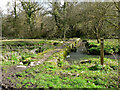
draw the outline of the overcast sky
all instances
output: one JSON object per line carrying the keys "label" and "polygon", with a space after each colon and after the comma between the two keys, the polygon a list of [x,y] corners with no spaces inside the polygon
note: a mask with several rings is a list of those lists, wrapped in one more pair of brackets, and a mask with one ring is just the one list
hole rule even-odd
{"label": "overcast sky", "polygon": [[3,11],[5,14],[7,11],[7,3],[8,1],[11,2],[14,0],[0,0],[0,7]]}
{"label": "overcast sky", "polygon": [[[5,13],[6,15],[7,11],[7,3],[10,2],[11,3],[15,1],[13,0],[0,0],[0,8],[2,9],[3,13]],[[42,1],[46,2],[48,0],[31,0],[36,2],[40,1],[38,2],[44,2]],[[26,0],[24,1],[28,1],[30,0]],[[17,1],[18,0],[16,0],[16,1]]]}
{"label": "overcast sky", "polygon": [[[7,2],[10,2],[10,3],[13,2],[14,0],[0,0],[0,7],[2,9],[3,13],[7,13]],[[120,0],[65,0],[70,2],[70,1],[82,1],[82,2],[98,1],[98,2],[105,1],[106,2],[107,1],[107,2],[117,1],[117,2],[120,1]],[[43,1],[46,2],[47,0],[33,0],[33,1],[40,1],[43,2]],[[57,0],[57,1],[62,1],[62,0]],[[25,1],[29,1],[29,0],[25,0]],[[56,1],[56,0],[55,1]]]}

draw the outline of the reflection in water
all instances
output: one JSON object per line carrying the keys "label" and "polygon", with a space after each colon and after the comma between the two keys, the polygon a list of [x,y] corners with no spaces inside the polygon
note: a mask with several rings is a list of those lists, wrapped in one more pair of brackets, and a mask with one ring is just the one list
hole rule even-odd
{"label": "reflection in water", "polygon": [[[92,58],[100,58],[100,55],[89,55],[88,56],[87,51],[84,45],[80,46],[77,50],[77,52],[72,52],[67,56],[66,60],[72,62],[83,60],[89,59]],[[116,56],[110,55],[105,55],[105,58],[115,59],[116,57],[117,60],[120,59],[120,55],[114,55]]]}

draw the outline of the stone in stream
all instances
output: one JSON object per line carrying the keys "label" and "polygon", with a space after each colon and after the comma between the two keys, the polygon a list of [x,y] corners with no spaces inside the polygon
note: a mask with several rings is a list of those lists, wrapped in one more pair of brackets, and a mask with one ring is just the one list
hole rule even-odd
{"label": "stone in stream", "polygon": [[91,63],[91,60],[84,60],[80,61],[81,64],[86,63]]}

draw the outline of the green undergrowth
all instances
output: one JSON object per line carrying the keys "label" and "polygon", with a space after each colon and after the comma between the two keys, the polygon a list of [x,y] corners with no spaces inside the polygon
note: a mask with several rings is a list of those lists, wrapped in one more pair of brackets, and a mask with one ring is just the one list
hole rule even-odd
{"label": "green undergrowth", "polygon": [[61,41],[56,41],[58,40],[54,41],[56,40],[44,40],[36,41],[33,40],[29,41],[2,41],[2,46],[7,46],[5,45],[12,46],[23,46],[27,45],[31,46],[36,45],[49,44],[57,43],[61,43]]}
{"label": "green undergrowth", "polygon": [[[58,61],[54,63],[57,63],[54,65],[58,65],[56,66],[61,67],[65,65],[66,63],[66,61],[64,61],[67,55],[71,52],[72,48],[72,47],[69,46],[71,45],[66,45],[65,48],[61,49],[58,51],[56,52],[58,53],[55,53],[49,57],[48,56],[48,61],[52,60],[56,60]],[[53,64],[53,61],[52,62]]]}
{"label": "green undergrowth", "polygon": [[[120,88],[120,84],[118,82],[118,61],[113,59],[104,58],[104,66],[100,65],[100,59],[96,57],[89,57],[89,60],[91,60],[91,62],[81,64],[80,62],[71,64],[65,60],[65,58],[69,52],[70,51],[70,47],[67,47],[62,49],[48,58],[48,61],[46,61],[42,64],[37,66],[28,68],[25,70],[21,72],[18,72],[12,75],[10,75],[5,79],[9,82],[16,88],[118,88],[118,85]],[[42,56],[50,51],[54,50],[52,49],[48,49],[48,50],[41,52],[43,53],[38,53],[37,56],[39,58],[43,58],[39,56]],[[55,59],[57,59],[57,62],[51,61]]]}
{"label": "green undergrowth", "polygon": [[[8,80],[14,84],[14,87],[21,88],[19,87],[30,88],[66,88],[117,88],[118,80],[118,75],[117,71],[118,66],[118,62],[114,60],[105,58],[105,62],[103,68],[100,64],[98,59],[97,58],[93,58],[91,62],[92,63],[76,64],[70,65],[67,63],[60,67],[57,66],[49,62],[43,62],[45,63],[38,66],[30,68],[27,69],[22,72],[19,72],[11,76],[9,76]],[[12,79],[13,77],[14,79],[14,80]],[[16,84],[14,83],[17,82]]]}
{"label": "green undergrowth", "polygon": [[[105,39],[104,42],[104,52],[106,55],[117,54],[115,53],[119,54],[120,50],[120,46],[118,42],[118,40],[112,39]],[[89,54],[98,55],[100,54],[100,50],[101,46],[100,48],[100,43],[98,43],[93,40],[91,42],[90,40],[87,46],[86,44],[87,49]]]}
{"label": "green undergrowth", "polygon": [[14,41],[10,41],[2,42],[2,56],[0,57],[2,62],[1,64],[4,65],[2,66],[8,65],[6,66],[11,65],[9,66],[19,64],[20,61],[24,62],[26,61],[30,62],[35,60],[32,59],[38,59],[39,56],[39,59],[43,57],[44,53],[48,52],[49,50],[53,50],[55,48],[60,46],[61,44],[61,42],[59,41],[43,40],[45,41],[41,41],[35,42],[31,41],[27,42],[29,41],[20,41],[16,42]]}

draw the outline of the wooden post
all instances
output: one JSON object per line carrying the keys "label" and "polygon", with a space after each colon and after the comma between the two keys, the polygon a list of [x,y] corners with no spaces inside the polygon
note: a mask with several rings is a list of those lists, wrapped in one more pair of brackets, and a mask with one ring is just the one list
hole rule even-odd
{"label": "wooden post", "polygon": [[103,65],[104,61],[104,40],[105,39],[101,38],[101,48],[100,55],[101,65]]}

